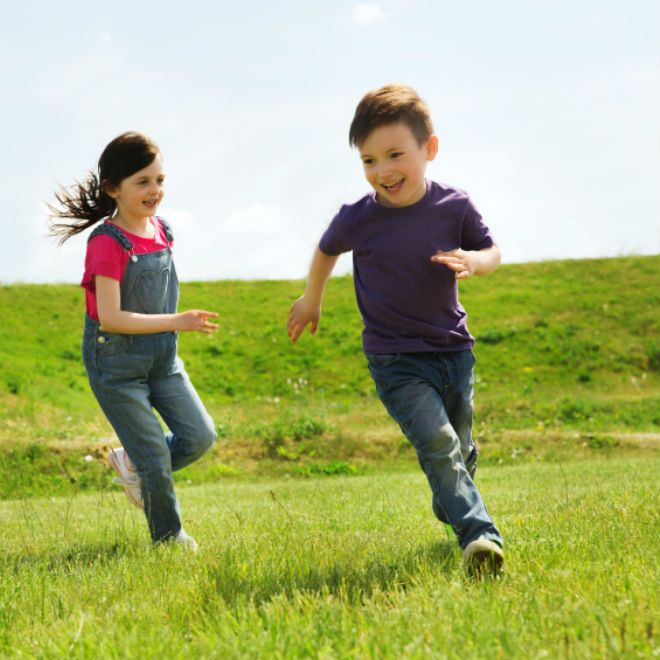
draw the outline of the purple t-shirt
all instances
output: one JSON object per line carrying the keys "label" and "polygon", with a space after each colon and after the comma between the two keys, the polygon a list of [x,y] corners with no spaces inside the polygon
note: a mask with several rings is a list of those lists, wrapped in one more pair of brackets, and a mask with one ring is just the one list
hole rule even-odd
{"label": "purple t-shirt", "polygon": [[354,279],[357,303],[363,318],[363,347],[365,352],[375,354],[466,350],[472,347],[474,340],[467,328],[466,313],[458,300],[458,289],[454,272],[444,265],[432,262],[430,258],[438,251],[447,251],[459,248],[466,250],[481,250],[492,246],[494,242],[489,229],[465,192],[455,188],[427,180],[427,192],[421,200],[407,207],[391,208],[378,204],[373,191],[353,204],[343,205],[322,237],[319,246],[322,252],[332,256],[353,250]]}

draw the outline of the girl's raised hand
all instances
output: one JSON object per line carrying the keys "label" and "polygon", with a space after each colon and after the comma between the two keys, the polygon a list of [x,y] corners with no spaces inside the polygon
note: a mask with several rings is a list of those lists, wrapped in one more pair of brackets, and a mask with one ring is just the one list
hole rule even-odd
{"label": "girl's raised hand", "polygon": [[219,325],[208,321],[209,318],[218,318],[218,313],[203,310],[188,310],[177,315],[177,330],[182,331],[195,331],[210,334],[218,329]]}

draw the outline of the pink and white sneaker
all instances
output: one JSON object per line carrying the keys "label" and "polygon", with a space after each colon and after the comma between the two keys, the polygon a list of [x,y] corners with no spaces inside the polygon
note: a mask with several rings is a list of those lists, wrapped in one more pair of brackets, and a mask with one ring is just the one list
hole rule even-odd
{"label": "pink and white sneaker", "polygon": [[108,455],[108,463],[118,476],[113,479],[113,482],[121,486],[130,502],[138,508],[144,509],[141,493],[140,480],[136,468],[123,448],[121,447],[111,449]]}

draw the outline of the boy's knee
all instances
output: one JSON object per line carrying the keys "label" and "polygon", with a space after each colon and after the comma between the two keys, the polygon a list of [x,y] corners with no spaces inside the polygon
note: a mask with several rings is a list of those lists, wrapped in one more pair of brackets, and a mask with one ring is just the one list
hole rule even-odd
{"label": "boy's knee", "polygon": [[447,423],[439,427],[420,430],[416,435],[414,442],[416,449],[423,454],[449,455],[457,449],[459,440],[451,424]]}

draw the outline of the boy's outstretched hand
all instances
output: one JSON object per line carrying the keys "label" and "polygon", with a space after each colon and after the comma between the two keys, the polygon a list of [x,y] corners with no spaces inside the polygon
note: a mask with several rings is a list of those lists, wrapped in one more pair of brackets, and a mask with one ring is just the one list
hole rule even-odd
{"label": "boy's outstretched hand", "polygon": [[501,258],[501,253],[497,244],[482,250],[469,251],[458,249],[444,252],[439,251],[431,257],[431,261],[436,263],[443,264],[456,273],[456,279],[466,279],[474,275],[486,275],[496,269],[500,262]]}
{"label": "boy's outstretched hand", "polygon": [[466,279],[472,276],[478,268],[478,254],[471,251],[465,251],[459,248],[455,250],[444,252],[440,251],[430,258],[433,262],[445,265],[456,273],[456,279]]}
{"label": "boy's outstretched hand", "polygon": [[290,309],[287,324],[287,333],[293,343],[295,343],[304,331],[307,325],[311,323],[310,331],[312,335],[316,334],[321,313],[321,309],[320,304],[312,304],[303,296],[294,302]]}

